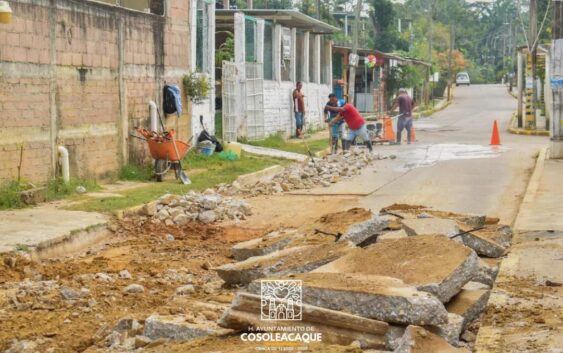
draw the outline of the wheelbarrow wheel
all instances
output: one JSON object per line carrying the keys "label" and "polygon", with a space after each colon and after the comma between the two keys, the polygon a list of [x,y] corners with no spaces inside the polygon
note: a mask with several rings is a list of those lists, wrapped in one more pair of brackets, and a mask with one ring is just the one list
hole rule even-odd
{"label": "wheelbarrow wheel", "polygon": [[164,175],[166,172],[168,167],[167,165],[167,161],[162,159],[158,159],[160,160],[155,160],[155,178],[157,182],[162,182],[163,180]]}

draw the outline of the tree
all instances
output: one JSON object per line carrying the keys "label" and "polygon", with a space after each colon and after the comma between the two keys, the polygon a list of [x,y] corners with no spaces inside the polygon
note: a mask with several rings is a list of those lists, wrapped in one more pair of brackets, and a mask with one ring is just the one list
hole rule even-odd
{"label": "tree", "polygon": [[408,48],[408,43],[401,38],[396,25],[398,18],[393,5],[390,0],[369,0],[370,10],[369,15],[375,36],[374,49],[375,49],[385,52],[390,52],[394,50],[404,50]]}

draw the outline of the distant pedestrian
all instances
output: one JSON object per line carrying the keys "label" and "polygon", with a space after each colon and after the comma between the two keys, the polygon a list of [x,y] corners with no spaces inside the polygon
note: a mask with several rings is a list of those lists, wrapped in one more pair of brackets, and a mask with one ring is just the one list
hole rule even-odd
{"label": "distant pedestrian", "polygon": [[[338,150],[338,140],[341,140],[342,149],[345,150],[344,141],[342,138],[342,125],[345,123],[342,119],[329,126],[330,138],[331,154],[336,154]],[[329,94],[329,100],[326,105],[333,107],[338,107],[343,105],[346,103],[342,100],[339,101],[334,93]],[[326,108],[324,109],[325,119],[325,123],[330,123],[333,119],[337,117],[339,113]]]}
{"label": "distant pedestrian", "polygon": [[403,88],[401,88],[398,95],[393,104],[391,110],[392,111],[399,107],[399,114],[397,128],[396,144],[401,144],[402,131],[405,129],[407,130],[407,143],[410,144],[411,142],[411,134],[413,123],[412,110],[414,109],[415,103],[413,99],[409,96],[407,90]]}
{"label": "distant pedestrian", "polygon": [[347,144],[351,144],[357,137],[361,138],[367,146],[370,152],[373,150],[371,141],[368,134],[365,120],[356,108],[351,103],[346,103],[341,107],[333,107],[326,104],[325,109],[332,111],[338,112],[337,116],[331,120],[330,124],[331,126],[342,120],[345,121],[349,129],[347,140]]}
{"label": "distant pedestrian", "polygon": [[292,94],[293,98],[294,110],[296,126],[296,137],[303,137],[303,130],[305,114],[305,108],[304,95],[301,91],[302,87],[302,83],[297,81],[296,87]]}

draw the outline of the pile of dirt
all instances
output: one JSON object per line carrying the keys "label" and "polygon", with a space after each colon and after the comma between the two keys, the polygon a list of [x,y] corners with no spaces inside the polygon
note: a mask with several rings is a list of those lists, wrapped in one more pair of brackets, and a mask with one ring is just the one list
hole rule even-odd
{"label": "pile of dirt", "polygon": [[378,156],[364,149],[358,148],[355,148],[342,154],[334,155],[329,155],[322,158],[317,158],[300,163],[294,163],[287,167],[281,172],[272,177],[270,180],[255,182],[257,183],[242,186],[236,181],[231,184],[223,184],[216,187],[219,193],[232,196],[233,195],[255,196],[260,195],[270,195],[289,191],[303,189],[309,189],[320,186],[327,187],[343,178],[348,178],[359,174],[362,170],[373,162]]}
{"label": "pile of dirt", "polygon": [[465,261],[471,250],[456,242],[441,235],[416,236],[387,241],[373,245],[365,249],[358,249],[331,264],[331,267],[343,273],[361,273],[399,278],[406,283],[416,285],[426,283],[436,283],[443,280]]}
{"label": "pile of dirt", "polygon": [[[164,228],[149,221],[136,218],[118,222],[114,237],[109,241],[78,254],[35,262],[30,261],[28,256],[9,254],[2,256],[0,263],[0,319],[3,324],[0,333],[0,351],[4,351],[13,346],[34,345],[37,352],[81,352],[89,348],[107,352],[107,337],[116,323],[121,319],[132,315],[140,322],[153,313],[192,315],[211,322],[217,320],[225,306],[232,300],[233,291],[222,287],[222,282],[210,268],[214,265],[230,262],[230,248],[234,242],[255,237],[265,231],[233,227],[226,228],[196,223],[191,223],[181,227],[173,226]],[[128,293],[124,289],[133,284],[141,286],[145,291],[138,293]],[[186,295],[176,294],[181,286],[188,286]],[[208,303],[212,309],[196,306],[198,302]]]}

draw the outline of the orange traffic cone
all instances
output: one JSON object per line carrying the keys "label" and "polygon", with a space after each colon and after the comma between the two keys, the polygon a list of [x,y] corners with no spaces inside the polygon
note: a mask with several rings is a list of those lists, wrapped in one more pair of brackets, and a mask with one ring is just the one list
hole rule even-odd
{"label": "orange traffic cone", "polygon": [[490,145],[501,145],[498,127],[496,119],[494,122],[491,140]]}
{"label": "orange traffic cone", "polygon": [[411,137],[410,141],[411,143],[416,141],[416,135],[414,126],[412,126],[411,129]]}
{"label": "orange traffic cone", "polygon": [[390,141],[394,141],[395,139],[395,132],[394,134],[392,119],[389,117],[385,117],[384,119],[383,117],[384,127],[384,131],[383,140]]}

